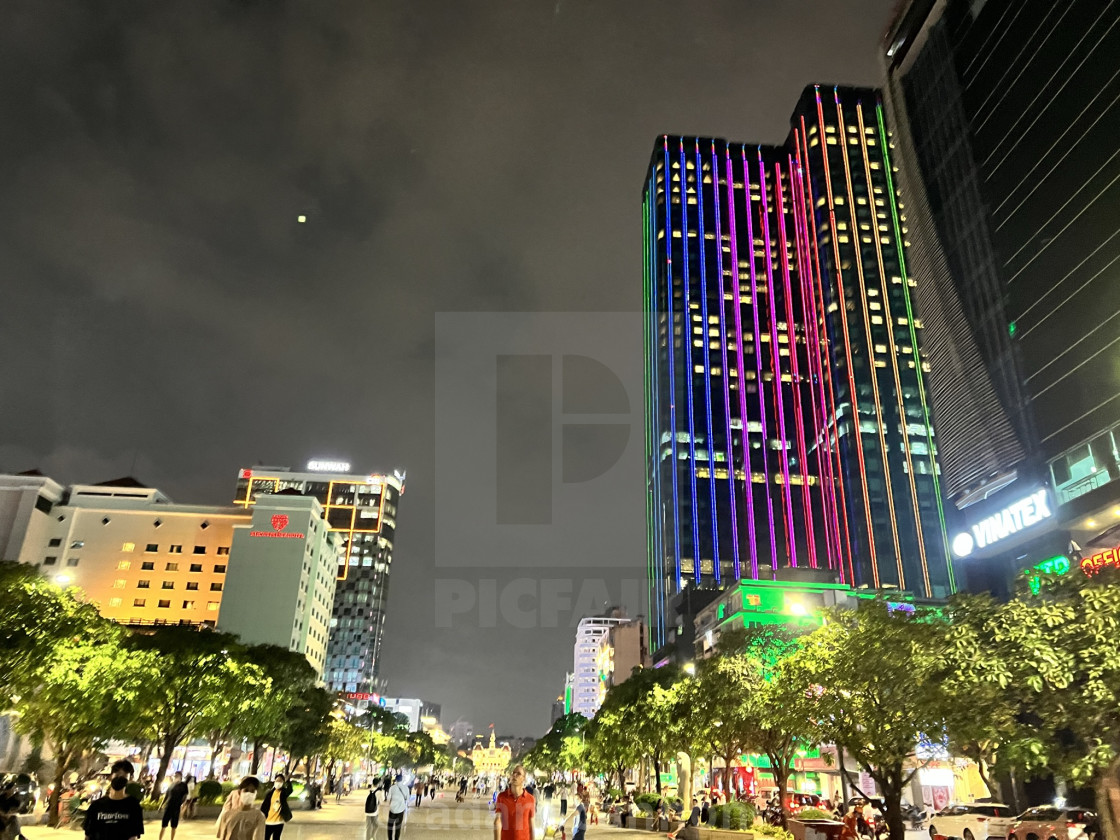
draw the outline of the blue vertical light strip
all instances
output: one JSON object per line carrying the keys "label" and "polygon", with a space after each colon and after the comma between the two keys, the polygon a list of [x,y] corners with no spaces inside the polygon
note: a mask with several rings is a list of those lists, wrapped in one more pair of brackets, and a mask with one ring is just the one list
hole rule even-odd
{"label": "blue vertical light strip", "polygon": [[679,494],[676,409],[675,350],[675,328],[673,306],[674,289],[673,284],[672,249],[671,243],[673,230],[671,214],[671,175],[668,136],[663,138],[664,148],[665,222],[667,325],[667,348],[669,389],[670,431],[672,466],[671,470],[673,497],[672,528],[674,543],[675,579],[676,592],[682,590],[682,578],[679,515],[680,511]]}
{"label": "blue vertical light strip", "polygon": [[688,194],[687,163],[683,136],[679,142],[679,157],[681,192],[681,219],[683,278],[682,277],[684,326],[682,332],[686,355],[687,375],[686,382],[689,446],[689,460],[688,465],[691,488],[691,516],[692,522],[694,581],[698,586],[701,579],[701,565],[698,515],[698,493],[696,475],[694,388],[694,366],[692,350],[693,339],[689,268],[689,253]]}
{"label": "blue vertical light strip", "polygon": [[650,332],[650,314],[653,309],[649,233],[650,199],[654,178],[651,174],[643,194],[642,208],[643,266],[643,360],[645,460],[644,465],[647,486],[645,495],[647,528],[647,613],[651,627],[659,623],[659,617],[653,609],[653,594],[662,577],[656,570],[657,563],[653,535],[656,523],[652,500],[658,472],[653,442],[654,414],[652,388],[651,361],[653,344]]}
{"label": "blue vertical light strip", "polygon": [[[733,436],[731,424],[730,377],[728,362],[727,326],[723,255],[723,227],[720,208],[722,199],[720,189],[721,169],[714,139],[711,151],[715,220],[717,232],[717,259],[721,364],[726,436],[725,440],[731,527],[733,541],[732,548],[733,574],[736,580],[741,580],[735,470],[733,455]],[[732,182],[728,177],[725,181],[725,188],[730,196]],[[734,236],[734,231],[730,231],[729,239]]]}
{"label": "blue vertical light strip", "polygon": [[713,574],[717,586],[721,581],[720,552],[717,517],[716,470],[711,391],[711,364],[708,289],[706,270],[706,246],[704,216],[705,191],[699,138],[694,148],[697,183],[700,260],[701,283],[700,290],[704,340],[703,347],[707,445],[709,468],[709,491],[712,540]]}
{"label": "blue vertical light strip", "polygon": [[[750,190],[749,166],[744,145],[743,154],[744,184],[746,191],[748,214],[748,238],[751,250],[750,270],[754,336],[753,347],[756,363],[756,388],[759,400],[763,471],[770,540],[771,566],[772,572],[777,570],[777,544],[769,467],[767,411],[762,363],[759,308],[760,303],[755,255],[754,231],[753,227],[754,205]],[[761,169],[759,173],[760,193],[760,202],[765,182]],[[763,244],[769,258],[769,240],[765,239]],[[772,290],[768,291],[768,300]]]}

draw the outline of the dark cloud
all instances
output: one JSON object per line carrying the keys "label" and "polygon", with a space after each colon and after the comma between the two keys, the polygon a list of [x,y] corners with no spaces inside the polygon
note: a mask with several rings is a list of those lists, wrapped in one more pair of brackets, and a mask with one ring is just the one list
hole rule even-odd
{"label": "dark cloud", "polygon": [[[0,275],[4,279],[0,317],[0,469],[41,468],[63,481],[97,480],[131,470],[183,501],[225,502],[231,497],[236,467],[256,462],[297,464],[316,453],[343,454],[367,469],[409,468],[409,487],[401,506],[384,667],[393,692],[442,701],[446,714],[525,733],[540,731],[571,656],[569,629],[438,628],[433,599],[433,328],[437,310],[633,310],[641,307],[640,185],[654,135],[674,131],[779,142],[801,86],[813,80],[875,83],[875,44],[893,0],[713,0],[509,0],[505,2],[226,0],[152,4],[143,0],[9,0],[0,27]],[[632,567],[612,574],[641,576],[644,546],[618,545]]]}

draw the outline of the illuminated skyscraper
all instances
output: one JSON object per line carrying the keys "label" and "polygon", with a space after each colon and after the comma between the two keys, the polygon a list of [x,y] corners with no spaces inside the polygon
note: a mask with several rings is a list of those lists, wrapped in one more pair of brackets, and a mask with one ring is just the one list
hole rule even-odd
{"label": "illuminated skyscraper", "polygon": [[312,461],[305,472],[293,472],[287,467],[257,467],[240,470],[234,503],[247,508],[255,503],[258,494],[292,492],[315,497],[324,508],[327,526],[341,536],[338,577],[332,609],[324,679],[331,690],[349,693],[374,693],[374,681],[378,674],[395,534],[397,505],[404,490],[404,475],[352,475],[348,464]]}
{"label": "illuminated skyscraper", "polygon": [[794,115],[791,136],[782,147],[750,146],[716,139],[662,136],[656,143],[643,196],[647,367],[647,455],[651,629],[655,647],[665,644],[673,596],[687,586],[716,590],[737,579],[771,579],[780,567],[823,569],[854,585],[895,586],[926,596],[947,594],[952,586],[940,513],[933,435],[925,400],[918,336],[921,324],[913,314],[901,245],[902,225],[892,188],[887,140],[876,93],[870,90],[809,88]]}

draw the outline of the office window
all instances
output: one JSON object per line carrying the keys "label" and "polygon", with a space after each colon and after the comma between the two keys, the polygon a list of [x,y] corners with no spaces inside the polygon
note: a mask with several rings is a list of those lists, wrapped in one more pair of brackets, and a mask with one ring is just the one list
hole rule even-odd
{"label": "office window", "polygon": [[153,553],[158,552],[158,544],[147,544],[145,551],[148,553]]}
{"label": "office window", "polygon": [[222,591],[223,586],[222,583],[211,583],[210,587],[210,591]]}
{"label": "office window", "polygon": [[44,558],[43,565],[48,566],[55,565],[57,562],[57,557],[53,556],[49,556]]}
{"label": "office window", "polygon": [[182,602],[182,609],[193,609],[195,606],[195,602],[192,600],[186,600]]}
{"label": "office window", "polygon": [[79,558],[74,557],[70,557],[67,561],[67,567],[76,567],[79,562]]}
{"label": "office window", "polygon": [[162,589],[168,590],[174,588],[174,581],[163,580],[162,583]]}
{"label": "office window", "polygon": [[230,546],[219,546],[215,552],[219,555],[228,555],[230,552]]}
{"label": "office window", "polygon": [[197,564],[191,563],[189,569],[190,572],[202,572],[202,564]]}
{"label": "office window", "polygon": [[137,588],[141,588],[145,589],[150,588],[150,580],[145,579],[137,581]]}
{"label": "office window", "polygon": [[126,584],[126,579],[115,579],[113,585],[113,589],[118,589],[125,588]]}
{"label": "office window", "polygon": [[84,547],[84,540],[73,540],[70,546],[71,549],[80,549]]}
{"label": "office window", "polygon": [[219,603],[221,602],[215,601],[209,601],[207,604],[207,611],[217,611],[219,608]]}
{"label": "office window", "polygon": [[206,550],[205,546],[199,546],[195,545],[193,554],[198,555],[206,554]]}
{"label": "office window", "polygon": [[226,565],[222,564],[218,564],[214,566],[214,572],[217,573],[222,574],[226,572]]}
{"label": "office window", "polygon": [[130,569],[131,565],[131,560],[122,560],[117,563],[117,568],[122,570],[126,570]]}
{"label": "office window", "polygon": [[141,565],[141,570],[150,571],[154,570],[154,561],[144,561]]}
{"label": "office window", "polygon": [[197,581],[186,582],[186,586],[185,588],[189,591],[198,591],[199,585]]}
{"label": "office window", "polygon": [[53,538],[49,540],[49,547],[61,547],[61,538]]}
{"label": "office window", "polygon": [[170,608],[170,600],[159,600],[157,604],[157,608]]}
{"label": "office window", "polygon": [[165,571],[178,571],[178,562],[168,562],[165,566]]}
{"label": "office window", "polygon": [[169,545],[169,553],[178,554],[182,553],[182,545]]}
{"label": "office window", "polygon": [[134,599],[133,606],[136,607],[146,607],[146,599],[138,598]]}
{"label": "office window", "polygon": [[109,600],[108,605],[111,607],[120,607],[122,603],[122,599],[119,597],[114,597]]}

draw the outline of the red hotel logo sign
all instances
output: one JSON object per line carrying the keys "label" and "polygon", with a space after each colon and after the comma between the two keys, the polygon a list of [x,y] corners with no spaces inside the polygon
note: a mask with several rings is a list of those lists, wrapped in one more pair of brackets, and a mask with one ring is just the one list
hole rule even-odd
{"label": "red hotel logo sign", "polygon": [[295,539],[304,539],[306,534],[298,532],[285,532],[284,529],[289,525],[289,516],[282,514],[276,514],[271,517],[271,524],[274,531],[250,531],[250,537],[290,538]]}
{"label": "red hotel logo sign", "polygon": [[1106,566],[1120,567],[1120,549],[1109,549],[1084,558],[1080,561],[1080,567],[1085,574],[1090,575],[1094,575]]}

